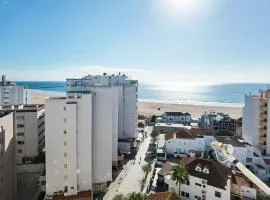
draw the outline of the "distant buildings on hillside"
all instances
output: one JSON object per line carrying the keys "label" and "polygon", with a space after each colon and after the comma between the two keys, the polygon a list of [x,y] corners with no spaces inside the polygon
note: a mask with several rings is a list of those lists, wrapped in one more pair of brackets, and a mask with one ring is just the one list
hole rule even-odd
{"label": "distant buildings on hillside", "polygon": [[2,79],[0,82],[0,105],[11,105],[30,104],[31,102],[31,91],[30,89],[26,89],[24,86],[20,86],[15,83],[17,82],[8,81],[6,80],[6,76],[4,75],[2,75]]}

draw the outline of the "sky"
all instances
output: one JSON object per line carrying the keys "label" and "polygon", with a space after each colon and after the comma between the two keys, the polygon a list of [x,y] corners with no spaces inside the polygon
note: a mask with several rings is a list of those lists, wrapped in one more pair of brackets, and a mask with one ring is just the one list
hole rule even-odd
{"label": "sky", "polygon": [[201,83],[254,82],[270,82],[270,0],[264,0],[109,0],[0,0],[0,72],[6,74],[9,79],[16,80],[34,80],[61,81],[67,78],[79,77],[87,74],[112,73],[122,72],[143,82],[151,82],[168,83],[172,82]]}

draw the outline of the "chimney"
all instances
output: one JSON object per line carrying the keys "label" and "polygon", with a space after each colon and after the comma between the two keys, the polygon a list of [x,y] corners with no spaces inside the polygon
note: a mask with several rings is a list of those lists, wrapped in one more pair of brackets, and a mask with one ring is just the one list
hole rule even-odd
{"label": "chimney", "polygon": [[2,84],[5,85],[6,85],[6,76],[4,75],[2,75]]}

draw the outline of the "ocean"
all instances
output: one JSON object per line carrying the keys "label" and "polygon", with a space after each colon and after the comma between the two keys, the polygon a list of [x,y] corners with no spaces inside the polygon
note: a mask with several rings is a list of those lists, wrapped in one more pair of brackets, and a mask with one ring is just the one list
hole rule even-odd
{"label": "ocean", "polygon": [[[138,93],[138,97],[140,101],[151,102],[167,103],[186,104],[199,105],[222,106],[241,107],[244,103],[245,94],[258,94],[260,89],[268,89],[270,84],[248,83],[226,84],[209,85],[201,84],[187,84],[189,83],[168,84],[139,84]],[[64,94],[66,89],[65,86],[65,82],[24,82],[16,82],[20,85],[22,85],[34,90],[32,91],[38,93],[59,94]]]}

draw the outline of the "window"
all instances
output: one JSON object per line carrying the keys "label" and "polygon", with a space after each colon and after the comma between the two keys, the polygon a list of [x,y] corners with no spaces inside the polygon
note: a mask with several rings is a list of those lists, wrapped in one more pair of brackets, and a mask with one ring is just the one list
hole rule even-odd
{"label": "window", "polygon": [[189,198],[189,193],[186,193],[186,197]]}
{"label": "window", "polygon": [[67,157],[67,153],[64,153],[64,157]]}
{"label": "window", "polygon": [[185,196],[185,192],[183,191],[181,191],[181,196]]}
{"label": "window", "polygon": [[18,149],[17,151],[18,153],[22,153],[23,152],[22,149]]}
{"label": "window", "polygon": [[246,162],[252,162],[252,158],[246,158]]}
{"label": "window", "polygon": [[17,128],[24,128],[24,124],[17,124]]}
{"label": "window", "polygon": [[215,192],[215,197],[217,197],[221,198],[221,193],[216,191]]}
{"label": "window", "polygon": [[24,141],[18,141],[17,143],[20,145],[24,144]]}
{"label": "window", "polygon": [[196,186],[200,186],[201,188],[201,184],[197,183],[195,183]]}
{"label": "window", "polygon": [[64,134],[68,133],[66,132],[68,131],[64,130]]}
{"label": "window", "polygon": [[64,167],[65,168],[67,168],[67,164],[65,162]]}
{"label": "window", "polygon": [[66,107],[64,107],[64,111],[66,111]]}
{"label": "window", "polygon": [[65,140],[64,142],[64,146],[67,146],[67,142]]}
{"label": "window", "polygon": [[24,132],[19,132],[18,131],[17,136],[24,136]]}
{"label": "window", "polygon": [[67,120],[66,119],[65,117],[63,120],[65,124]]}

